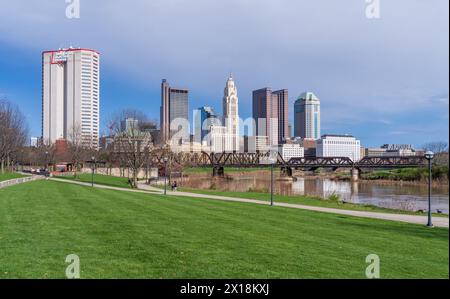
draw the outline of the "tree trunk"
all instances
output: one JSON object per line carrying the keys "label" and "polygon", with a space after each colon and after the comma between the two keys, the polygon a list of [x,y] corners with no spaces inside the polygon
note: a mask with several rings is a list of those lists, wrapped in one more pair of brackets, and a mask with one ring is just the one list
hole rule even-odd
{"label": "tree trunk", "polygon": [[137,188],[137,170],[135,169],[133,169],[133,188]]}

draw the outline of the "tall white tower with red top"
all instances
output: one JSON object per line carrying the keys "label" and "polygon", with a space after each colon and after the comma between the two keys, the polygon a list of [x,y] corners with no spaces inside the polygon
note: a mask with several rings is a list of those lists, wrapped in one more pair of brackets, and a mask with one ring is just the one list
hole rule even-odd
{"label": "tall white tower with red top", "polygon": [[53,143],[59,139],[81,142],[84,146],[97,149],[99,141],[100,109],[100,55],[96,50],[76,48],[69,48],[42,52],[42,136],[44,142]]}

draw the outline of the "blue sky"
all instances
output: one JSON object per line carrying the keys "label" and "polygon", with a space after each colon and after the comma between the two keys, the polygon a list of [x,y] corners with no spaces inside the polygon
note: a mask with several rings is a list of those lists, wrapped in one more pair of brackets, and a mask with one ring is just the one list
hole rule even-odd
{"label": "blue sky", "polygon": [[191,110],[203,105],[211,105],[221,114],[221,100],[227,76],[232,72],[238,88],[241,117],[251,117],[251,90],[268,86],[274,89],[288,88],[290,95],[290,119],[293,119],[293,103],[300,93],[307,90],[313,91],[322,101],[322,133],[353,133],[367,146],[378,146],[384,143],[409,143],[419,146],[427,142],[439,140],[448,141],[449,127],[449,63],[448,0],[380,0],[380,19],[368,19],[365,14],[366,0],[320,0],[310,1],[288,0],[132,0],[80,0],[80,19],[68,19],[65,14],[66,6],[65,0],[0,0],[0,95],[17,104],[26,116],[32,135],[39,136],[41,129],[41,51],[62,47],[75,46],[95,49],[101,52],[101,117],[104,126],[109,115],[123,108],[134,108],[144,111],[152,118],[159,119],[160,81],[166,77],[173,86],[189,88]]}

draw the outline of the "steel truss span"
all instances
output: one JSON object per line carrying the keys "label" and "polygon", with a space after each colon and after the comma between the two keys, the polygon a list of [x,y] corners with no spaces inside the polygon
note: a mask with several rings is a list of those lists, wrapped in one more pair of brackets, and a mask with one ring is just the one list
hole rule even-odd
{"label": "steel truss span", "polygon": [[[271,152],[245,153],[211,153],[201,152],[195,153],[179,152],[179,153],[160,150],[154,150],[150,156],[150,164],[154,166],[164,166],[164,157],[167,157],[171,164],[186,167],[259,167],[272,164],[270,163]],[[281,156],[277,154],[275,166],[303,169],[307,169],[314,168],[355,168],[359,169],[376,168],[393,168],[422,167],[426,167],[426,159],[422,156],[398,157],[366,157],[357,162],[353,162],[349,157],[315,157],[293,158],[285,162]]]}

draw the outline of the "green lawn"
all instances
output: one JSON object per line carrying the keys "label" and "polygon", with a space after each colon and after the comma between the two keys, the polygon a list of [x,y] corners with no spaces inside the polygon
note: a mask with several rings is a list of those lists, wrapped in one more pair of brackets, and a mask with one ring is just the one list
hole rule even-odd
{"label": "green lawn", "polygon": [[[105,185],[109,186],[125,188],[131,188],[130,184],[128,182],[128,178],[120,177],[109,176],[109,175],[94,174],[94,183],[97,184]],[[58,178],[78,181],[81,182],[91,183],[92,181],[92,174],[84,173],[78,173],[76,178],[73,176],[55,176]]]}
{"label": "green lawn", "polygon": [[251,204],[115,191],[49,181],[37,181],[0,190],[0,278],[64,278],[66,265],[65,256],[76,253],[80,258],[82,278],[365,278],[366,255],[376,254],[381,258],[381,278],[449,278],[449,251],[448,229],[436,228],[431,229],[418,225],[359,218],[300,210]]}
{"label": "green lawn", "polygon": [[13,179],[25,177],[26,176],[18,173],[10,172],[5,172],[4,174],[0,173],[0,182],[3,181],[11,180]]}
{"label": "green lawn", "polygon": [[[371,205],[366,205],[347,203],[338,200],[324,199],[316,197],[302,196],[296,196],[274,195],[274,201],[278,202],[316,206],[340,209],[376,212],[418,215],[426,215],[426,213],[406,211],[402,210],[383,208]],[[215,190],[210,190],[187,188],[179,188],[180,191],[195,193],[243,198],[270,201],[270,193],[250,192],[219,191]],[[441,217],[448,217],[448,215],[435,213],[434,216]]]}

